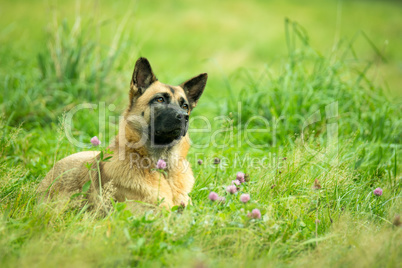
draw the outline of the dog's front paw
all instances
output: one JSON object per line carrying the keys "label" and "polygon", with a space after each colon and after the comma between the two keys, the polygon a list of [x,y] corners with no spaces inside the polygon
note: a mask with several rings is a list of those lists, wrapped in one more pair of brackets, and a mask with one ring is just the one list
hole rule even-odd
{"label": "dog's front paw", "polygon": [[178,205],[182,207],[187,207],[188,205],[192,205],[192,202],[190,197],[186,194],[187,195],[182,195],[178,198],[177,199],[177,203],[176,201],[177,205]]}

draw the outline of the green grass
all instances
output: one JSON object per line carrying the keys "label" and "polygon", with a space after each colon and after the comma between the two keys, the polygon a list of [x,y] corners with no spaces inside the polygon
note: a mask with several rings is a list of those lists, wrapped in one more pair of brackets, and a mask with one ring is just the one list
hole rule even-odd
{"label": "green grass", "polygon": [[[401,215],[402,104],[400,100],[401,68],[400,4],[395,1],[327,1],[310,1],[303,3],[288,1],[184,1],[173,4],[166,1],[73,3],[66,1],[39,3],[27,1],[1,2],[0,95],[0,262],[5,267],[45,266],[160,267],[279,267],[283,266],[322,267],[397,267],[402,260],[402,229],[392,224],[397,214]],[[88,143],[91,137],[97,135],[105,145],[116,131],[119,116],[127,103],[128,85],[134,62],[139,55],[148,57],[158,78],[163,82],[177,84],[196,74],[207,71],[210,78],[205,92],[192,116],[207,116],[214,134],[191,132],[192,141],[201,147],[193,146],[188,155],[197,181],[191,195],[194,204],[181,211],[165,212],[129,212],[123,203],[114,204],[111,214],[102,217],[75,206],[74,201],[67,205],[37,203],[35,189],[56,160],[86,148],[75,148],[64,136],[63,114],[79,103],[97,103],[97,109],[79,111],[74,117],[72,134],[77,140]],[[228,195],[225,190],[239,171],[250,173],[250,181],[244,184],[237,195]],[[225,204],[213,203],[207,199],[211,190],[227,198]],[[104,108],[107,121],[105,131],[99,131],[98,113]],[[249,219],[246,213],[255,208],[261,209],[262,219]],[[321,114],[321,119],[303,129],[303,123],[314,114]],[[238,200],[242,192],[251,194],[251,201],[245,205]],[[192,122],[192,129],[206,127],[201,119]],[[385,191],[381,197],[373,196],[373,190],[379,186]],[[221,166],[212,165],[214,156],[222,159]],[[330,135],[334,124],[337,128],[336,140]],[[321,189],[313,190],[314,180],[320,181]],[[266,132],[249,131],[266,127]],[[204,164],[198,166],[197,159],[202,159]]]}

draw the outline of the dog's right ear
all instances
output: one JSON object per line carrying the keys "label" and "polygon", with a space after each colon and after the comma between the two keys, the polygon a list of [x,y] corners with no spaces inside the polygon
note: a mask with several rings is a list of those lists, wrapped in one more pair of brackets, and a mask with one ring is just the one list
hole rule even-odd
{"label": "dog's right ear", "polygon": [[130,88],[130,101],[131,101],[136,97],[138,97],[143,94],[148,87],[157,80],[157,79],[153,73],[149,62],[146,58],[141,57],[137,61],[135,65],[132,77]]}

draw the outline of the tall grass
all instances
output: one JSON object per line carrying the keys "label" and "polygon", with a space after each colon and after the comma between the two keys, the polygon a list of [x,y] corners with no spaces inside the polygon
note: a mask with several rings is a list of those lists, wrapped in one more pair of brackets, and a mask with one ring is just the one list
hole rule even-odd
{"label": "tall grass", "polygon": [[[33,72],[28,75],[18,72],[8,73],[4,79],[0,101],[3,112],[10,115],[11,122],[17,124],[23,121],[27,124],[37,124],[44,125],[56,120],[65,110],[71,108],[77,103],[98,101],[106,96],[112,99],[116,97],[110,89],[116,86],[115,82],[110,78],[110,74],[124,46],[121,44],[122,32],[125,26],[125,19],[118,25],[110,44],[106,46],[101,44],[98,34],[103,22],[95,23],[93,18],[83,22],[80,16],[76,17],[72,24],[65,20],[60,20],[54,13],[54,20],[47,26],[45,46],[37,55],[37,66],[39,73]],[[14,109],[17,102],[19,109]]]}
{"label": "tall grass", "polygon": [[[66,20],[61,21],[55,20],[52,24],[48,26],[46,50],[38,54],[38,64],[42,79],[46,80],[49,84],[61,90],[68,88],[68,94],[78,98],[83,98],[89,101],[94,101],[104,94],[109,91],[105,84],[108,76],[119,54],[119,49],[110,47],[109,52],[102,48],[97,36],[101,26],[91,21],[82,23],[81,17],[76,17],[72,26],[69,26]],[[117,32],[114,38],[118,41],[121,33]]]}
{"label": "tall grass", "polygon": [[[274,75],[268,67],[256,74],[244,69],[240,70],[233,79],[237,83],[242,83],[243,87],[237,99],[228,100],[228,110],[234,112],[234,124],[242,128],[265,128],[268,121],[268,132],[264,135],[259,134],[253,141],[257,144],[268,144],[273,147],[294,144],[294,135],[301,135],[306,139],[312,139],[322,144],[326,143],[328,134],[327,125],[333,123],[337,123],[340,146],[348,145],[354,149],[355,169],[364,166],[371,174],[382,173],[387,169],[393,173],[389,175],[395,178],[396,172],[391,167],[396,165],[395,159],[401,157],[402,117],[402,102],[395,100],[390,100],[387,96],[384,89],[371,82],[368,73],[374,62],[366,62],[355,57],[352,49],[353,43],[342,41],[330,56],[323,56],[309,45],[309,39],[305,30],[299,24],[286,20],[287,45],[289,50],[289,56],[278,75]],[[250,120],[257,115],[267,120]],[[333,115],[329,109],[332,105],[336,108]],[[313,118],[317,118],[316,122],[307,123]],[[241,110],[237,110],[240,102]],[[252,123],[246,126],[247,122]]]}

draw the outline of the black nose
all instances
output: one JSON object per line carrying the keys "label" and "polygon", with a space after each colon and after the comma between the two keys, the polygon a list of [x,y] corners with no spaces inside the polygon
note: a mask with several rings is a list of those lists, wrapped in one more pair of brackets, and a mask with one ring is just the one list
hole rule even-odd
{"label": "black nose", "polygon": [[187,122],[189,118],[189,115],[185,113],[178,113],[177,115],[176,113],[176,118],[181,121],[184,120]]}

